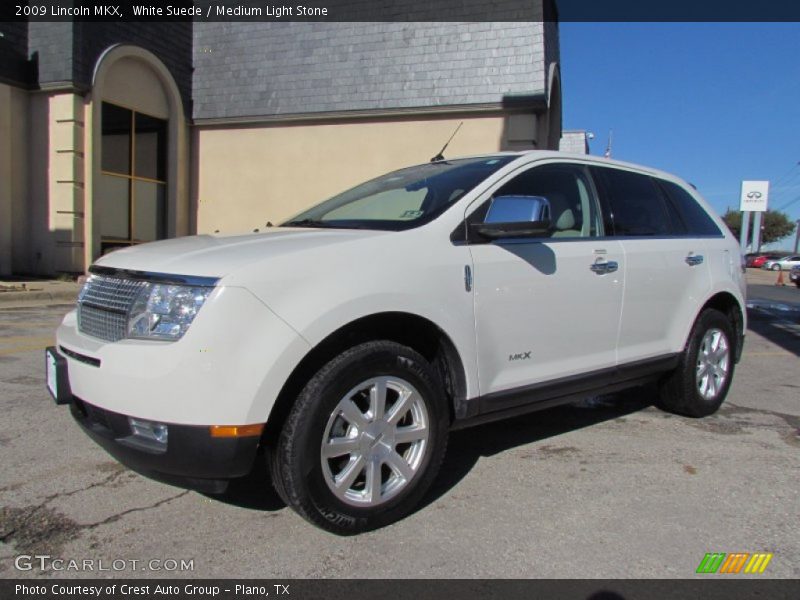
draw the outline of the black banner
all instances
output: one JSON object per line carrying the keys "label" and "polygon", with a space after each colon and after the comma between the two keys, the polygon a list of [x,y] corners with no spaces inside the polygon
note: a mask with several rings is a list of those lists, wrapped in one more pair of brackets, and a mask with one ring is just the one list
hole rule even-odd
{"label": "black banner", "polygon": [[741,0],[673,0],[656,2],[637,0],[299,0],[34,0],[4,0],[0,9],[0,21],[63,21],[72,20],[89,22],[208,21],[235,21],[242,22],[265,21],[376,21],[392,22],[463,21],[469,22],[492,21],[654,21],[658,22],[699,21],[800,21],[800,2],[786,1],[756,2]]}
{"label": "black banner", "polygon": [[721,579],[713,577],[708,579],[686,580],[289,580],[69,580],[0,580],[0,595],[2,599],[80,600],[95,598],[104,600],[176,598],[188,600],[252,600],[270,598],[301,600],[355,600],[381,598],[396,600],[571,600],[687,600],[696,598],[706,600],[734,600],[756,598],[763,600],[796,600],[800,595],[800,580],[769,580],[732,577]]}

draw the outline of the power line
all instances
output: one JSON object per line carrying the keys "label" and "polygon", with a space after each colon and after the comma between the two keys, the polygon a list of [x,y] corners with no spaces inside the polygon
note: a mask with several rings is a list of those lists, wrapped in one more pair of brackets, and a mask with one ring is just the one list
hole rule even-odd
{"label": "power line", "polygon": [[787,179],[793,179],[798,173],[794,171],[800,166],[800,161],[798,161],[787,171],[773,182],[772,181],[771,186],[783,185],[785,182],[781,180]]}
{"label": "power line", "polygon": [[800,196],[797,196],[792,200],[777,209],[778,211],[782,211],[784,210],[793,204],[798,201],[800,201]]}
{"label": "power line", "polygon": [[771,191],[777,190],[777,188],[783,188],[783,189],[774,193],[773,195],[778,195],[787,193],[800,186],[800,170],[791,177],[781,182],[775,182],[770,184]]}

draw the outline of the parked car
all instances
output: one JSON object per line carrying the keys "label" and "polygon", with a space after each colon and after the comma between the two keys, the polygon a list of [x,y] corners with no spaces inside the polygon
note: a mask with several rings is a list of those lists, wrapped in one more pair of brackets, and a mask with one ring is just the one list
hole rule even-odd
{"label": "parked car", "polygon": [[761,268],[765,269],[778,271],[779,270],[789,270],[795,266],[800,265],[800,255],[792,255],[765,261]]}
{"label": "parked car", "polygon": [[800,289],[800,266],[793,266],[789,274],[789,278],[791,282],[795,283],[795,285]]}
{"label": "parked car", "polygon": [[746,266],[754,268],[761,268],[766,261],[771,260],[776,260],[780,258],[780,255],[766,254],[755,253],[746,255]]}
{"label": "parked car", "polygon": [[432,484],[444,456],[449,431],[651,382],[658,384],[658,406],[692,418],[713,414],[726,398],[746,331],[745,284],[737,240],[691,186],[674,176],[644,167],[593,157],[539,151],[439,160],[390,173],[340,194],[267,231],[239,236],[204,235],[167,240],[115,251],[94,263],[74,310],[65,317],[46,356],[47,385],[58,403],[67,403],[81,429],[122,463],[162,481],[217,493],[252,469],[257,451],[265,451],[274,486],[285,502],[311,523],[340,534],[357,533],[393,522],[411,511]]}

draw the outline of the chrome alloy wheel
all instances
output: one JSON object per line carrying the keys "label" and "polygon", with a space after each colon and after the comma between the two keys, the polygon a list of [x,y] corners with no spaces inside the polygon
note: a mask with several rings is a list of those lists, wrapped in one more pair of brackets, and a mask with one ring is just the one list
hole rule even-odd
{"label": "chrome alloy wheel", "polygon": [[366,380],[349,391],[340,401],[331,414],[323,434],[320,457],[324,479],[335,496],[347,504],[363,507],[373,507],[385,503],[405,488],[418,472],[426,453],[430,432],[428,411],[421,395],[409,382],[394,376],[383,376]]}
{"label": "chrome alloy wheel", "polygon": [[698,391],[702,397],[708,400],[714,399],[721,391],[728,377],[730,370],[730,350],[727,337],[720,329],[712,328],[706,332],[699,347],[697,359],[696,382]]}

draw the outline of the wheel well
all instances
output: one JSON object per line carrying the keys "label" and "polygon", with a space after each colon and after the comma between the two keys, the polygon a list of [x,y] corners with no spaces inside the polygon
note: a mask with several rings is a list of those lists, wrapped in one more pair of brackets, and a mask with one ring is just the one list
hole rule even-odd
{"label": "wheel well", "polygon": [[744,333],[743,328],[744,322],[742,308],[736,298],[731,294],[727,292],[720,292],[710,298],[701,309],[700,313],[709,308],[717,310],[727,315],[733,325],[735,336],[735,350],[734,355],[737,363],[741,357],[742,347],[741,343]]}
{"label": "wheel well", "polygon": [[310,351],[295,368],[287,380],[278,396],[268,419],[264,434],[264,440],[275,440],[296,398],[309,379],[324,365],[345,350],[363,342],[378,340],[390,340],[407,346],[418,352],[430,362],[440,375],[448,400],[451,421],[466,396],[466,380],[464,368],[457,350],[448,336],[434,323],[420,316],[407,313],[389,312],[363,317],[344,326],[331,334]]}

